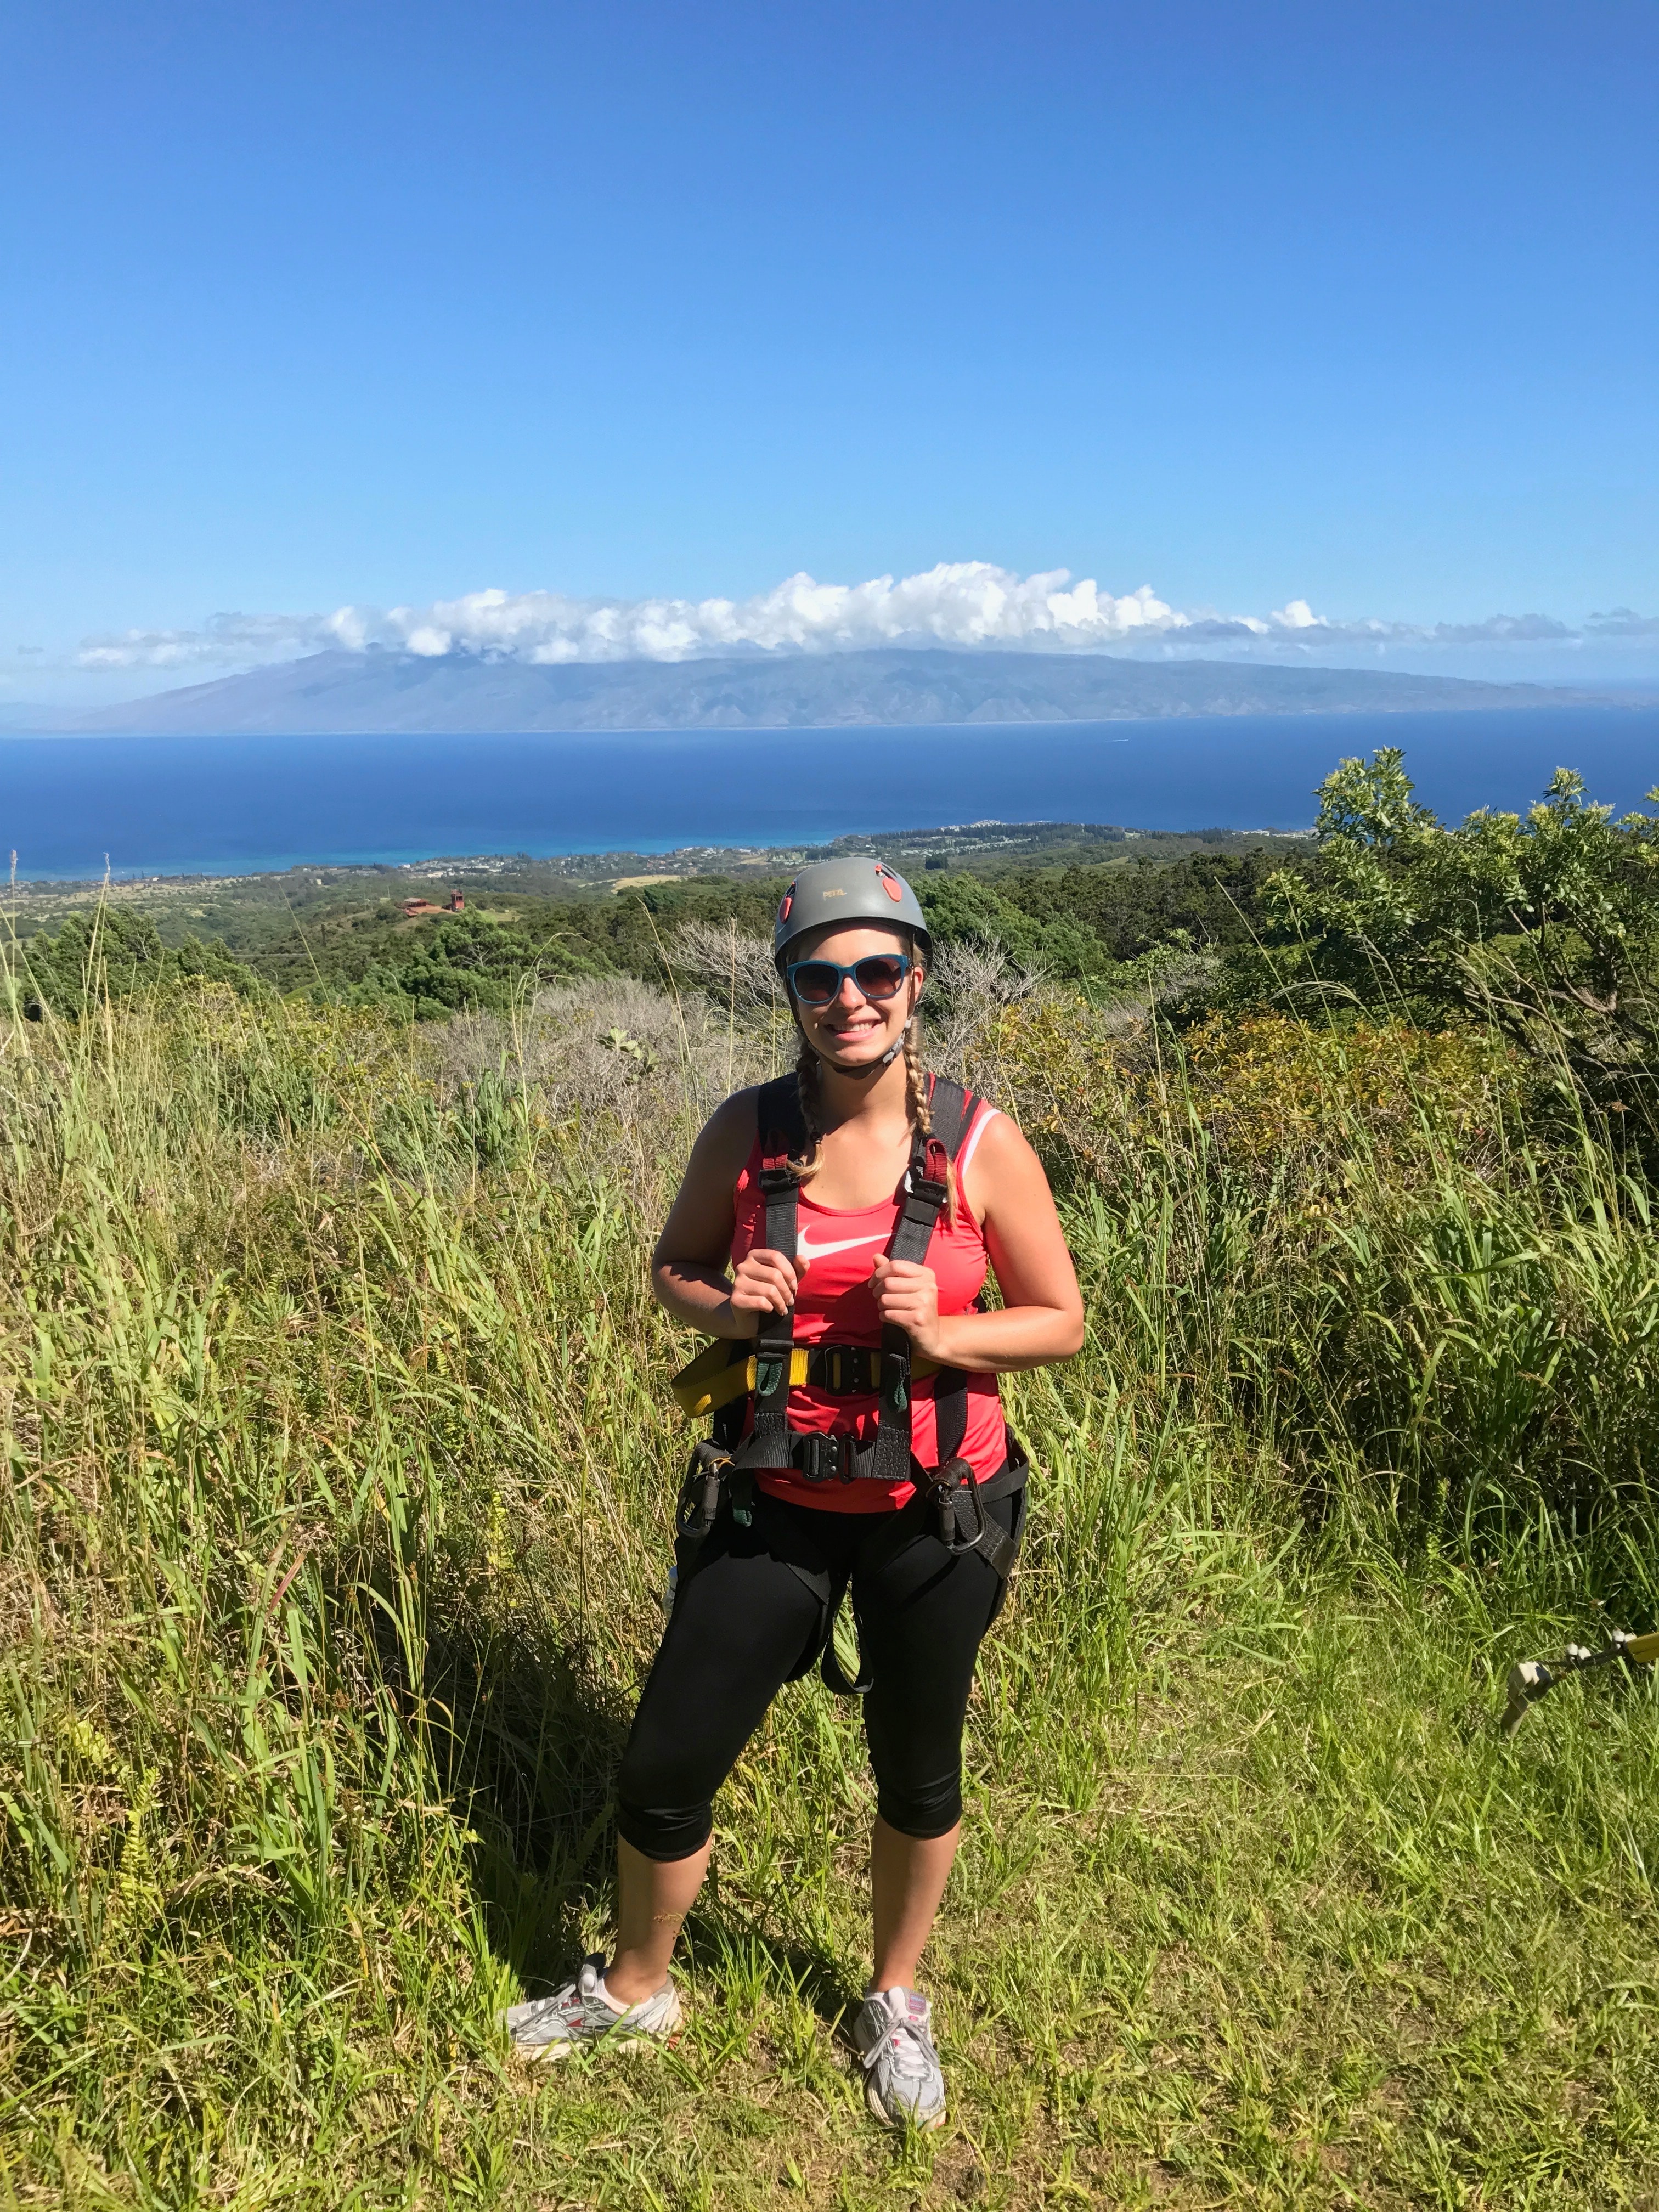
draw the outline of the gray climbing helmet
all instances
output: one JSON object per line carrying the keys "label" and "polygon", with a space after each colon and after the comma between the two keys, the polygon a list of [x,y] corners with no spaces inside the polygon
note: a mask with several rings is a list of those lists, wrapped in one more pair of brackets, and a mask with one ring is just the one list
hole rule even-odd
{"label": "gray climbing helmet", "polygon": [[884,863],[871,856],[860,855],[815,863],[803,869],[785,891],[775,917],[774,959],[780,970],[785,967],[789,948],[808,933],[830,925],[867,924],[898,927],[910,933],[924,958],[932,951],[931,934],[921,907],[908,883]]}

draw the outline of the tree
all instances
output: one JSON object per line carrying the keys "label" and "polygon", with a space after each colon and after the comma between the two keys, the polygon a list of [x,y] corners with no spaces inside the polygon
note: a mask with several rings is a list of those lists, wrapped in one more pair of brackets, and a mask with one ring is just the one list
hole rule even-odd
{"label": "tree", "polygon": [[1613,820],[1611,808],[1589,802],[1580,775],[1558,769],[1541,799],[1523,816],[1480,810],[1451,829],[1415,800],[1400,749],[1382,748],[1369,761],[1345,760],[1321,787],[1316,866],[1305,875],[1281,870],[1268,883],[1265,903],[1279,930],[1274,956],[1283,995],[1402,1008],[1420,1022],[1463,1017],[1493,1022],[1532,1052],[1560,1058],[1590,1097],[1612,1104],[1618,1091],[1652,1084],[1659,1053],[1659,816],[1638,812]]}
{"label": "tree", "polygon": [[472,913],[462,913],[390,935],[376,945],[373,959],[355,980],[330,974],[313,990],[313,997],[356,1005],[373,1005],[421,1020],[437,1019],[460,1011],[505,1012],[520,989],[556,974],[571,973],[578,964],[562,944],[550,938],[536,941],[523,930]]}
{"label": "tree", "polygon": [[187,938],[177,949],[168,950],[149,918],[118,905],[105,904],[70,915],[55,936],[43,933],[11,949],[9,967],[21,1010],[29,1020],[43,1020],[47,1015],[73,1022],[100,1002],[128,999],[138,991],[196,978],[227,983],[243,996],[261,996],[268,989],[258,975],[217,940]]}

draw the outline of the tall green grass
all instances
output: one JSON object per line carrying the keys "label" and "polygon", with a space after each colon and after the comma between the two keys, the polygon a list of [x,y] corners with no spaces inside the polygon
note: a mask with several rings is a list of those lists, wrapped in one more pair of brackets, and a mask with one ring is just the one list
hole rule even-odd
{"label": "tall green grass", "polygon": [[62,1028],[16,1022],[0,1061],[4,1487],[0,1495],[0,2185],[15,2202],[141,2205],[1135,2203],[1598,2205],[1654,2202],[1656,1726],[1644,1685],[1564,1689],[1511,1749],[1493,1738],[1494,1685],[1510,1659],[1611,1607],[1633,1626],[1650,1592],[1653,1266],[1643,1190],[1595,1152],[1540,1155],[1489,1115],[1477,1143],[1419,1068],[1405,1083],[1425,1142],[1405,1146],[1356,1072],[1337,1073],[1318,1143],[1263,1161],[1237,1084],[1221,1100],[1201,1064],[1129,1056],[1115,1142],[1052,1133],[1067,1068],[1003,1024],[966,1048],[1051,1151],[1091,1310],[1084,1357],[1010,1392],[1042,1474],[1014,1601],[988,1649],[970,1719],[969,1831],[933,1960],[955,2117],[939,2141],[891,2143],[868,2130],[835,2027],[864,1971],[859,1869],[872,1802],[854,1711],[808,1686],[786,1696],[722,1798],[715,1875],[688,1932],[692,2026],[674,2053],[524,2076],[492,2024],[496,2008],[604,1938],[613,1765],[656,1632],[683,1431],[662,1385],[686,1346],[648,1300],[642,1256],[697,1116],[726,1086],[771,1065],[771,1031],[628,985],[416,1038],[362,1019],[186,990]]}

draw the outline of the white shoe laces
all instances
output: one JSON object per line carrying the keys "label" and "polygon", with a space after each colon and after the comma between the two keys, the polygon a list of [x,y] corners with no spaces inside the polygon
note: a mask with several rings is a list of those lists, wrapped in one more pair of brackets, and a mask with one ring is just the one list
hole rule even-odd
{"label": "white shoe laces", "polygon": [[884,1992],[872,1992],[872,2000],[878,2001],[888,2013],[890,2026],[882,2040],[875,2044],[862,2059],[866,2069],[872,2069],[885,2058],[896,2075],[916,2079],[933,2072],[938,2063],[927,2031],[930,2011],[925,2008],[920,2018],[911,2015],[908,1992],[899,1987]]}

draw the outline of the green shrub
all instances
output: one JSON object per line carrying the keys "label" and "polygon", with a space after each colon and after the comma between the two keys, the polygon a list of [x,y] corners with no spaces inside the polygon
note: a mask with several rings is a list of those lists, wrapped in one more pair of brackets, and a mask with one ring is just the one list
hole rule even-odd
{"label": "green shrub", "polygon": [[997,1059],[1026,1127],[1077,1204],[1074,1220],[1112,1361],[1157,1397],[1172,1390],[1211,1419],[1256,1434],[1310,1492],[1328,1493],[1333,1469],[1367,1468],[1372,1504],[1408,1540],[1513,1529],[1541,1513],[1572,1536],[1628,1498],[1645,1513],[1650,1468],[1659,1460],[1659,1259],[1650,1229],[1648,1189],[1581,1132],[1575,1145],[1536,1135],[1536,1064],[1492,1030],[1419,1031],[1395,1020],[1314,1026],[1278,1014],[1209,1020],[1182,1037],[1144,1020],[1119,1033],[1083,1002],[1035,1000],[1007,1008],[999,1018]]}
{"label": "green shrub", "polygon": [[1609,808],[1589,803],[1578,775],[1558,770],[1542,801],[1522,816],[1479,811],[1454,830],[1415,801],[1399,749],[1383,748],[1368,763],[1347,760],[1322,785],[1316,866],[1274,876],[1265,901],[1279,929],[1272,948],[1243,969],[1245,991],[1396,1009],[1431,1026],[1455,1017],[1501,1030],[1546,1066],[1564,1070],[1594,1105],[1622,1110],[1637,1102],[1645,1125],[1659,1129],[1654,1078],[1659,1065],[1659,815],[1631,814],[1614,823]]}
{"label": "green shrub", "polygon": [[6,947],[0,969],[9,993],[27,1019],[77,1021],[92,1007],[178,983],[206,981],[221,983],[244,997],[256,999],[268,994],[259,978],[216,940],[202,941],[189,936],[177,947],[167,948],[149,918],[125,906],[104,903],[91,910],[70,915],[55,936],[45,933]]}

